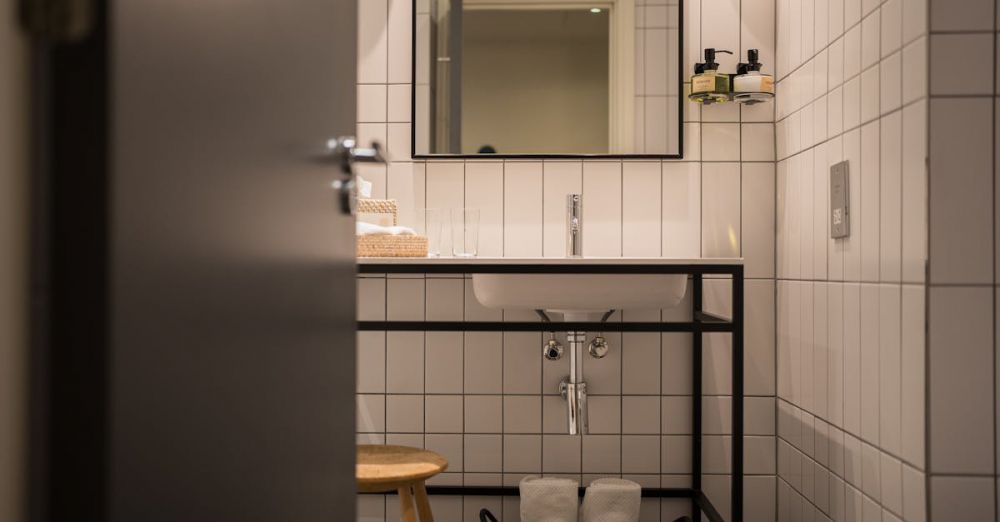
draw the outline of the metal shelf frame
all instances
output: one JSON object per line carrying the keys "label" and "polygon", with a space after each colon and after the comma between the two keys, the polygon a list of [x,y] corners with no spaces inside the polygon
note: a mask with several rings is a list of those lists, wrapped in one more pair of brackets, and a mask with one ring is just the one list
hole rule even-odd
{"label": "metal shelf frame", "polygon": [[[703,514],[711,522],[726,522],[702,489],[703,453],[702,435],[703,359],[703,334],[715,332],[731,332],[732,368],[731,378],[732,396],[731,522],[743,522],[744,346],[744,267],[740,264],[668,264],[633,262],[610,264],[567,263],[559,264],[498,263],[436,264],[431,259],[426,263],[405,263],[367,261],[357,266],[360,274],[583,274],[685,274],[691,278],[692,304],[692,322],[570,322],[400,321],[358,321],[358,331],[520,331],[534,332],[561,331],[676,332],[692,332],[692,437],[691,488],[643,488],[642,497],[691,499],[691,519],[700,521]],[[732,320],[703,311],[704,279],[718,276],[720,280],[731,279]],[[428,486],[428,494],[435,495],[518,496],[518,487],[450,486]]]}

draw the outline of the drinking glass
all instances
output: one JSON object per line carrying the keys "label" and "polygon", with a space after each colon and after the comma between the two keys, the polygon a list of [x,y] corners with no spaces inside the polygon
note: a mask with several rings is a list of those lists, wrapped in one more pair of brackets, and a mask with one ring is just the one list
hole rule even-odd
{"label": "drinking glass", "polygon": [[452,252],[455,257],[475,257],[478,253],[478,239],[480,216],[480,209],[476,208],[456,208],[451,210],[452,246]]}
{"label": "drinking glass", "polygon": [[421,232],[428,238],[428,257],[440,257],[446,246],[445,236],[448,232],[447,227],[449,215],[446,209],[435,208],[419,209],[417,220],[419,228],[418,233]]}

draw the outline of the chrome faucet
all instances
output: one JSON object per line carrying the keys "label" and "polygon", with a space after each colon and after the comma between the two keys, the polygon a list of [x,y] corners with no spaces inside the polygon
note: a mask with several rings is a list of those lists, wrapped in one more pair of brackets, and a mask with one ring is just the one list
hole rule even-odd
{"label": "chrome faucet", "polygon": [[582,208],[582,194],[567,194],[567,257],[582,257],[583,253],[583,248],[582,223],[583,219]]}

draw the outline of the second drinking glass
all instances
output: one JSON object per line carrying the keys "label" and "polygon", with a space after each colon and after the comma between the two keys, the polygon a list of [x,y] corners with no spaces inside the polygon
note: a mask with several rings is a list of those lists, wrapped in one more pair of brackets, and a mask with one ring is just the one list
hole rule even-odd
{"label": "second drinking glass", "polygon": [[478,253],[478,238],[480,215],[480,210],[475,208],[453,208],[451,212],[452,252],[455,257],[475,257]]}

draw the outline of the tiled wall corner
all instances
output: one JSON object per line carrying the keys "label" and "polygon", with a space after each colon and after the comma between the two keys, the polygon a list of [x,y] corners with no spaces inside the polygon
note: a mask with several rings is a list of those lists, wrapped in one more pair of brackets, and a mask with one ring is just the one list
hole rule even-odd
{"label": "tiled wall corner", "polygon": [[[778,448],[778,520],[889,520],[926,521],[925,398],[926,371],[923,363],[930,341],[924,341],[927,249],[927,41],[926,2],[899,0],[777,0],[778,90],[775,137],[777,154],[776,201]],[[844,160],[850,163],[851,236],[832,240],[829,225],[829,166]]]}
{"label": "tiled wall corner", "polygon": [[[358,137],[386,141],[393,161],[390,167],[365,169],[361,174],[375,183],[375,196],[397,198],[403,224],[418,224],[422,207],[480,207],[480,256],[562,256],[566,191],[584,193],[584,254],[589,256],[668,257],[741,256],[746,259],[746,506],[747,520],[774,521],[777,507],[775,304],[776,178],[775,103],[750,107],[683,105],[684,156],[682,160],[489,161],[411,160],[409,147],[410,89],[427,90],[426,73],[418,64],[415,86],[410,79],[410,0],[360,0]],[[539,334],[484,332],[400,335],[370,332],[359,335],[358,440],[427,446],[449,457],[450,470],[434,480],[439,484],[513,485],[526,473],[569,475],[585,482],[602,475],[622,476],[654,488],[690,486],[690,337],[682,334],[607,335],[613,351],[605,360],[587,362],[592,393],[590,419],[593,434],[580,438],[563,436],[565,408],[554,387],[566,372],[563,362],[542,362]],[[437,313],[458,320],[500,320],[517,316],[481,308],[472,294],[470,280],[460,277],[385,277],[359,277],[359,318],[434,318]],[[775,71],[775,0],[684,0],[684,69],[690,71],[705,47],[760,50],[765,72]],[[727,463],[721,457],[729,450],[731,427],[722,421],[731,407],[728,387],[718,387],[706,399],[706,488],[725,515],[729,513]],[[671,75],[662,90],[652,74],[644,76],[636,109],[645,111],[637,134],[651,147],[672,136],[651,114],[662,114],[657,106],[674,107]],[[478,521],[478,507],[488,506],[506,521],[517,520],[517,499],[433,497],[436,520]],[[677,0],[637,0],[637,7],[653,11],[652,21],[639,27],[644,46],[676,30]],[[642,506],[641,521],[672,521],[689,512],[686,501],[646,499]],[[359,521],[398,520],[395,496],[359,498]],[[731,363],[719,338],[706,343],[706,378],[723,384]],[[625,311],[633,317],[674,318],[674,311]],[[422,0],[415,6],[418,23],[427,23],[427,4]],[[712,306],[730,307],[719,291]]]}

